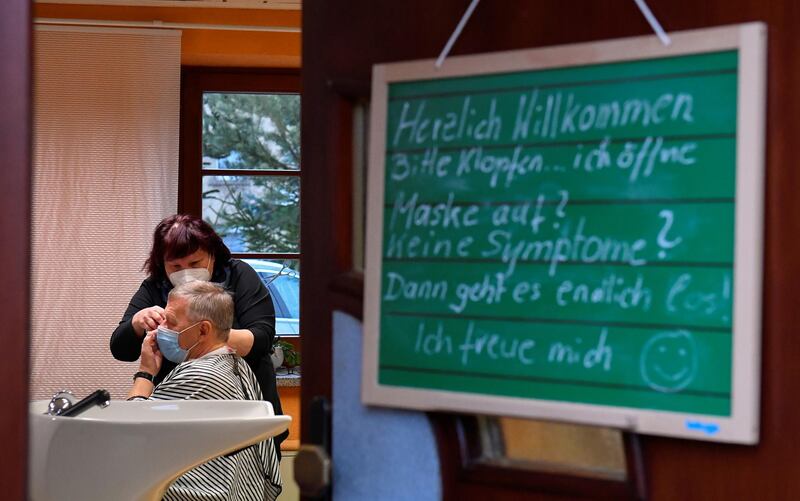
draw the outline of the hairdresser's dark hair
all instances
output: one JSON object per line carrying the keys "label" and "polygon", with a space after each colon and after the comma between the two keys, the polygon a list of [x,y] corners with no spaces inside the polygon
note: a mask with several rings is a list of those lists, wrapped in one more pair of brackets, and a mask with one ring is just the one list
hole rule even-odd
{"label": "hairdresser's dark hair", "polygon": [[231,256],[230,251],[219,236],[209,224],[195,216],[183,214],[176,214],[163,219],[155,228],[151,252],[143,267],[150,277],[156,279],[166,279],[167,275],[164,267],[164,261],[184,257],[191,254],[200,249],[214,256],[215,271],[228,263]]}

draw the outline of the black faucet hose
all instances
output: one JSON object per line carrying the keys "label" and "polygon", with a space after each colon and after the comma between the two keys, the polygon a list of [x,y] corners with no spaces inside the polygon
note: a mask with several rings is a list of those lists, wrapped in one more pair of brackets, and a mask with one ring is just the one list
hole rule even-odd
{"label": "black faucet hose", "polygon": [[90,408],[96,405],[103,407],[107,405],[110,400],[110,394],[105,390],[100,389],[95,391],[86,397],[71,406],[60,414],[60,416],[76,416],[84,412]]}

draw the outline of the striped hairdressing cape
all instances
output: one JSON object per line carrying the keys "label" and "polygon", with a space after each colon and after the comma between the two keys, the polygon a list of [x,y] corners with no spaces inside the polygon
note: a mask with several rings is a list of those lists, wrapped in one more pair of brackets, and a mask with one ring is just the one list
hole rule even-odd
{"label": "striped hairdressing cape", "polygon": [[[272,437],[231,455],[213,459],[188,471],[176,479],[167,490],[163,499],[167,501],[190,501],[223,500],[228,501],[275,500],[281,491],[282,480],[280,474],[278,461]],[[150,399],[157,400],[262,400],[262,393],[253,372],[241,358],[224,349],[213,352],[202,357],[179,364],[155,389]]]}

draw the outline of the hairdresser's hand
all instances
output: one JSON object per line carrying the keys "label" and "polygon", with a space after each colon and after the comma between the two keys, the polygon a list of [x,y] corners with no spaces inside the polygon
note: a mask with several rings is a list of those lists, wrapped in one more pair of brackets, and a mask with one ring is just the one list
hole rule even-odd
{"label": "hairdresser's hand", "polygon": [[159,351],[155,332],[152,331],[147,333],[143,342],[141,352],[140,365],[139,370],[154,375],[158,374],[163,360],[163,354]]}
{"label": "hairdresser's hand", "polygon": [[146,331],[155,330],[164,320],[164,309],[159,306],[153,306],[141,310],[134,315],[132,319],[132,324],[135,332],[139,337],[143,337],[146,333]]}

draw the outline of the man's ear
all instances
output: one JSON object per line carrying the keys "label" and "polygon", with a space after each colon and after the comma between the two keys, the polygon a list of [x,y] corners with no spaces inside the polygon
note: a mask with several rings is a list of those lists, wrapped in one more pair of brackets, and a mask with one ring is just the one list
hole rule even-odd
{"label": "man's ear", "polygon": [[203,320],[200,325],[201,334],[207,335],[211,335],[213,331],[213,327],[210,321],[206,320]]}

